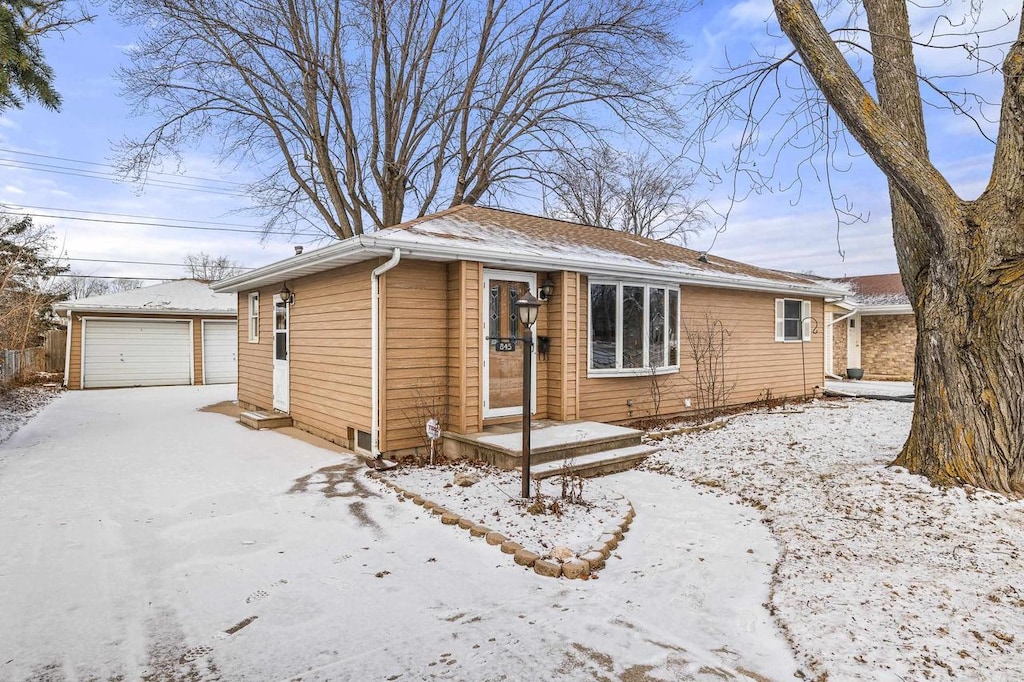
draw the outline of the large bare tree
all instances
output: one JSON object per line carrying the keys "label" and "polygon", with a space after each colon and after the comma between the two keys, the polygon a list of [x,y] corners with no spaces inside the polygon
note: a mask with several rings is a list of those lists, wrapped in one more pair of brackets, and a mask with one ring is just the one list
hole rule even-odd
{"label": "large bare tree", "polygon": [[185,267],[189,277],[193,279],[205,282],[212,282],[239,274],[246,270],[242,266],[225,255],[213,256],[204,252],[196,252],[185,255]]}
{"label": "large bare tree", "polygon": [[161,123],[142,139],[124,143],[125,168],[142,176],[156,158],[205,136],[220,143],[223,157],[258,167],[264,175],[252,186],[271,223],[299,217],[341,239],[452,205],[477,202],[488,193],[534,175],[544,154],[593,136],[614,120],[630,126],[664,128],[675,125],[672,101],[681,47],[666,29],[682,4],[669,0],[301,0],[126,0],[128,15],[144,27],[139,46],[122,76],[129,98]]}
{"label": "large bare tree", "polygon": [[692,197],[691,192],[697,173],[684,169],[681,160],[666,160],[646,152],[629,152],[618,150],[603,142],[581,150],[562,150],[557,159],[543,174],[542,181],[552,197],[545,210],[551,216],[658,240],[678,241],[685,244],[689,236],[700,231],[707,222],[702,209],[703,202]]}
{"label": "large bare tree", "polygon": [[[908,3],[901,0],[862,0],[851,24],[826,27],[832,2],[816,7],[811,0],[773,0],[776,16],[794,51],[738,70],[713,86],[715,114],[743,109],[748,114],[739,149],[746,154],[754,145],[757,124],[765,120],[764,111],[756,111],[759,96],[774,104],[787,96],[781,69],[786,64],[798,66],[813,89],[802,92],[805,113],[822,104],[822,116],[802,118],[819,133],[817,151],[826,155],[833,150],[835,117],[888,179],[899,270],[916,315],[918,333],[915,374],[916,404],[910,435],[895,463],[943,485],[972,485],[1024,498],[1024,18],[1018,5],[1016,15],[997,15],[1015,34],[1002,44],[985,44],[992,33],[984,31],[950,42],[950,32],[975,27],[981,15],[968,16],[960,22],[940,12],[930,31],[912,31]],[[956,89],[956,75],[983,71],[987,65],[1002,75],[1001,99],[993,105],[999,114],[989,181],[981,195],[972,200],[961,198],[930,158],[925,125],[925,101],[973,118],[980,131],[986,127],[977,107],[985,98]],[[945,36],[945,51],[961,50],[970,68],[931,75],[922,72],[915,61],[915,51],[938,45]],[[872,80],[855,68],[860,58],[870,61]],[[1001,60],[983,63],[982,48],[1001,53]],[[733,169],[742,172],[742,161]]]}

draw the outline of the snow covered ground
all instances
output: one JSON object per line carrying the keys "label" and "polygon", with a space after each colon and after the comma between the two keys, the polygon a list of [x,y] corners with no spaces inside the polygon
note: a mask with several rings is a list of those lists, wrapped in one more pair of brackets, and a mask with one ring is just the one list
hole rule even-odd
{"label": "snow covered ground", "polygon": [[4,442],[21,426],[35,416],[39,411],[59,394],[57,389],[34,386],[26,386],[11,389],[6,391],[0,391],[0,443]]}
{"label": "snow covered ground", "polygon": [[638,513],[624,542],[596,581],[550,580],[514,564],[494,547],[450,526],[368,478],[354,457],[275,432],[252,432],[225,416],[196,409],[233,397],[233,387],[213,386],[70,392],[55,400],[0,448],[0,680],[396,680],[791,679],[798,663],[765,606],[778,549],[755,509],[671,476],[634,470],[602,481],[631,500]]}
{"label": "snow covered ground", "polygon": [[852,400],[822,402],[808,409],[737,417],[719,430],[677,436],[667,441],[668,449],[648,460],[647,469],[702,484],[728,498],[736,494],[761,512],[781,546],[782,558],[774,575],[772,605],[804,668],[829,679],[898,680],[937,679],[1024,680],[1024,504],[979,491],[938,490],[902,470],[887,468],[907,436],[913,406],[905,403]]}

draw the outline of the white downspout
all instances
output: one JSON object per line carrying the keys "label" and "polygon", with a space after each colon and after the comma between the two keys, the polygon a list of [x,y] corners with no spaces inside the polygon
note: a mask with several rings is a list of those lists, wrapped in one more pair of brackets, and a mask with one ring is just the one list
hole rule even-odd
{"label": "white downspout", "polygon": [[380,360],[379,356],[380,320],[379,297],[379,277],[389,270],[398,265],[401,259],[401,250],[395,247],[390,260],[374,269],[371,274],[371,441],[371,453],[375,458],[380,456],[379,443],[379,431],[380,425],[379,402],[380,384],[379,370]]}

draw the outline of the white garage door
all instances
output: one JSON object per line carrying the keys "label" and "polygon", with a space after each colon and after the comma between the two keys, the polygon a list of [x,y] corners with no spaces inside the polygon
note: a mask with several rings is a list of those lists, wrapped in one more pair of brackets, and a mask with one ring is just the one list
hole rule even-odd
{"label": "white garage door", "polygon": [[191,385],[191,362],[192,348],[190,323],[185,321],[135,320],[86,320],[84,328],[83,383],[84,388],[138,386]]}
{"label": "white garage door", "polygon": [[203,326],[203,350],[204,384],[236,383],[237,379],[237,322],[204,321]]}

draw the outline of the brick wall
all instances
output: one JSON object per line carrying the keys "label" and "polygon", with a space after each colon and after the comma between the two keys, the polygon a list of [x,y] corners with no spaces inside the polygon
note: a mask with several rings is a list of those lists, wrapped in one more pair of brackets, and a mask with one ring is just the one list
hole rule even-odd
{"label": "brick wall", "polygon": [[[871,315],[861,317],[861,359],[866,379],[912,380],[913,376],[916,336],[915,317],[907,313],[906,315]],[[844,329],[842,359],[845,366],[845,346],[846,338]]]}
{"label": "brick wall", "polygon": [[[832,327],[833,331],[832,368],[833,373],[839,376],[845,376],[848,355],[847,348],[847,334],[849,319],[834,323]],[[834,319],[846,314],[846,311],[839,313],[834,313]]]}

